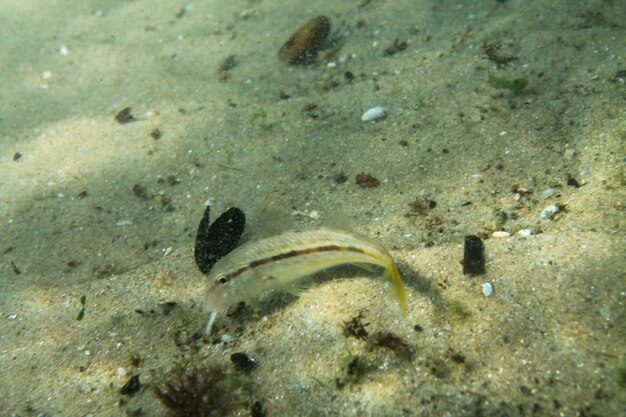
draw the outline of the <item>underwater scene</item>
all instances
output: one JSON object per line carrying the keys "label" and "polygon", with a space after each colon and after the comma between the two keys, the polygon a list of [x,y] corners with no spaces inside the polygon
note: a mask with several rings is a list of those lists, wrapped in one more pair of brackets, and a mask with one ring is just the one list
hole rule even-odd
{"label": "underwater scene", "polygon": [[342,1],[262,0],[1,0],[0,13],[0,417],[125,416],[381,417],[392,416],[492,417],[537,416],[626,417],[626,2],[619,0],[349,0]]}

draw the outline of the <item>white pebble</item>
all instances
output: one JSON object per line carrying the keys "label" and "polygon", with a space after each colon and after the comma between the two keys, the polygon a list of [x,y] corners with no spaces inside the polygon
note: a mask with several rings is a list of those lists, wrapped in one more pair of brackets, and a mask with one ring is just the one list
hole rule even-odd
{"label": "white pebble", "polygon": [[510,233],[505,231],[494,231],[491,236],[495,238],[499,238],[508,237],[510,236]]}
{"label": "white pebble", "polygon": [[65,45],[61,45],[59,49],[59,53],[62,55],[68,55],[68,49]]}
{"label": "white pebble", "polygon": [[541,198],[546,199],[554,195],[556,191],[556,189],[552,188],[548,188],[541,193]]}
{"label": "white pebble", "polygon": [[371,121],[384,118],[386,117],[388,113],[388,109],[384,107],[380,106],[376,106],[364,112],[361,118],[363,122]]}
{"label": "white pebble", "polygon": [[490,282],[486,282],[486,283],[481,284],[482,292],[484,296],[489,297],[492,295],[493,295],[493,286]]}
{"label": "white pebble", "polygon": [[518,231],[518,235],[519,235],[523,237],[527,237],[532,235],[532,230],[530,229],[522,229]]}
{"label": "white pebble", "polygon": [[127,371],[123,367],[119,367],[116,372],[118,377],[121,378],[125,377],[127,375]]}
{"label": "white pebble", "polygon": [[559,211],[559,208],[557,204],[551,204],[543,209],[540,214],[540,217],[543,219],[547,218],[550,219]]}
{"label": "white pebble", "polygon": [[221,341],[224,343],[229,343],[235,340],[236,338],[233,336],[227,334],[223,334],[221,338]]}

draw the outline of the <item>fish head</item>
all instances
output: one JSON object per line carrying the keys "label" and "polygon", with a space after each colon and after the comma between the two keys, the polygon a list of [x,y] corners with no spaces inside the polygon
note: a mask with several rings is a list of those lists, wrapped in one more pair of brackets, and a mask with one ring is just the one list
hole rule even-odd
{"label": "fish head", "polygon": [[218,272],[214,273],[211,273],[208,278],[208,286],[206,294],[206,301],[210,311],[219,312],[225,311],[232,305],[240,301],[237,290],[234,285],[225,274]]}

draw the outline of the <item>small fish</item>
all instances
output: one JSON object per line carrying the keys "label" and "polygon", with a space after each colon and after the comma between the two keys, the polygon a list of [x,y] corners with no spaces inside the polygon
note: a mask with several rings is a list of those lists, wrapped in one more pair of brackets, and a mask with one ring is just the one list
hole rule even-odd
{"label": "small fish", "polygon": [[241,301],[249,302],[267,290],[279,289],[295,292],[299,289],[298,284],[303,277],[334,266],[348,263],[377,265],[384,268],[383,277],[390,286],[393,296],[398,300],[403,316],[408,312],[408,304],[404,285],[392,257],[386,249],[376,242],[360,234],[337,229],[321,228],[320,229],[300,232],[290,231],[261,240],[245,243],[217,262],[213,267],[208,277],[209,288],[207,294],[208,307],[212,313],[206,331],[209,335],[217,314],[225,311],[232,305]]}

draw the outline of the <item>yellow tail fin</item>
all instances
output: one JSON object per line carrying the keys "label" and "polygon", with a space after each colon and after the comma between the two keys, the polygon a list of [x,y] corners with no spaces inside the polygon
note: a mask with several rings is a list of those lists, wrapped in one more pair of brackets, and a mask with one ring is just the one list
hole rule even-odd
{"label": "yellow tail fin", "polygon": [[392,259],[389,266],[385,271],[384,276],[391,281],[391,290],[394,297],[398,300],[403,317],[406,317],[408,313],[408,301],[404,285],[400,275],[394,262]]}

